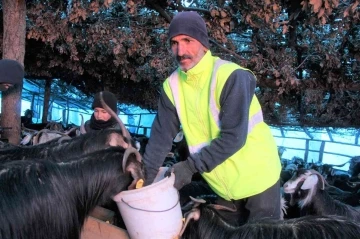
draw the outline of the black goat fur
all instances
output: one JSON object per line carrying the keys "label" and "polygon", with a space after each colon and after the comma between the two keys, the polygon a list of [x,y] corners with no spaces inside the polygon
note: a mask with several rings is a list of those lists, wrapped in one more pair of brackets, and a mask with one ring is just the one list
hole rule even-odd
{"label": "black goat fur", "polygon": [[355,239],[359,238],[360,228],[360,224],[354,221],[350,221],[345,218],[337,216],[326,217],[312,216],[307,216],[293,219],[285,220],[266,219],[250,222],[238,227],[232,226],[225,222],[215,209],[205,206],[200,206],[200,219],[194,222],[190,222],[181,239],[220,239],[218,238],[232,239],[300,239],[304,238],[309,239],[318,239],[322,238],[331,239]]}
{"label": "black goat fur", "polygon": [[123,145],[130,145],[135,146],[134,141],[127,142],[131,140],[125,138],[120,130],[116,129],[108,129],[104,130],[91,132],[73,138],[69,140],[65,140],[59,143],[57,139],[53,140],[46,143],[32,146],[13,147],[9,148],[0,149],[0,163],[16,160],[23,160],[44,159],[52,161],[63,162],[68,160],[68,159],[84,155],[89,153],[108,148],[112,146],[119,146],[125,148]]}
{"label": "black goat fur", "polygon": [[58,163],[47,160],[21,160],[8,162],[0,165],[0,239],[7,239],[56,239],[76,239],[80,238],[81,229],[88,214],[98,205],[112,199],[113,196],[126,189],[132,181],[134,176],[144,179],[143,167],[141,163],[137,161],[134,155],[130,155],[127,161],[125,174],[122,165],[124,149],[115,147],[109,149],[98,151],[64,163]]}

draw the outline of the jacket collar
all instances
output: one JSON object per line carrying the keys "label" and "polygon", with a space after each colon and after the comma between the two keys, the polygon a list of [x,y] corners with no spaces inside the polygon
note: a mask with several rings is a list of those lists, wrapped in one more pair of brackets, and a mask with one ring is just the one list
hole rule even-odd
{"label": "jacket collar", "polygon": [[179,67],[178,69],[182,79],[186,79],[184,80],[189,83],[192,81],[197,81],[201,79],[203,75],[203,74],[205,71],[208,75],[208,71],[210,73],[212,72],[208,70],[211,69],[212,69],[213,63],[212,54],[210,50],[208,50],[201,60],[192,68],[186,72],[182,71]]}

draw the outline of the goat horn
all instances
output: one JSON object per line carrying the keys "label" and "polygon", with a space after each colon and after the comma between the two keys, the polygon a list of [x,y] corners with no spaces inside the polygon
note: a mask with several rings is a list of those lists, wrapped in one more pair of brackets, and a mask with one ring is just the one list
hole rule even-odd
{"label": "goat horn", "polygon": [[82,134],[86,134],[86,131],[84,123],[84,119],[82,114],[80,114],[81,118],[80,133]]}
{"label": "goat horn", "polygon": [[233,212],[237,212],[237,209],[235,205],[233,203],[233,207],[231,208],[223,205],[217,204],[209,204],[209,206],[215,209],[220,210]]}
{"label": "goat horn", "polygon": [[198,199],[191,196],[189,196],[190,198],[194,203],[193,208],[197,208],[198,207],[202,204],[206,203],[207,202],[203,199]]}
{"label": "goat horn", "polygon": [[130,134],[123,123],[119,117],[105,102],[103,98],[103,92],[100,92],[100,100],[101,104],[106,111],[115,119],[116,119],[119,124],[122,131],[126,139],[131,139],[131,135]]}
{"label": "goat horn", "polygon": [[327,164],[333,167],[342,167],[346,165],[348,163],[350,163],[350,161],[348,161],[344,163],[339,165],[329,164]]}
{"label": "goat horn", "polygon": [[192,201],[199,203],[205,203],[207,202],[203,199],[198,199],[191,196],[189,196]]}
{"label": "goat horn", "polygon": [[325,185],[328,185],[323,176],[318,172],[314,170],[309,170],[311,171],[311,175],[313,174],[317,175],[320,179],[322,183],[322,188],[320,189],[324,190],[325,189]]}
{"label": "goat horn", "polygon": [[69,134],[77,129],[77,127],[72,127],[72,128],[64,132],[64,134],[69,135]]}
{"label": "goat horn", "polygon": [[29,143],[33,137],[34,135],[35,134],[32,133],[28,134],[22,139],[20,143],[21,145],[25,145]]}
{"label": "goat horn", "polygon": [[198,221],[200,217],[200,211],[197,207],[196,209],[191,209],[193,210],[189,213],[187,215],[185,219],[185,222],[179,234],[179,237],[180,239],[185,230],[190,220],[193,219],[194,221]]}
{"label": "goat horn", "polygon": [[130,147],[126,149],[123,156],[123,160],[122,165],[124,174],[126,172],[125,170],[127,161],[129,156],[130,156],[130,154],[134,153],[136,157],[137,161],[141,162],[141,156],[139,152],[134,148],[132,147]]}

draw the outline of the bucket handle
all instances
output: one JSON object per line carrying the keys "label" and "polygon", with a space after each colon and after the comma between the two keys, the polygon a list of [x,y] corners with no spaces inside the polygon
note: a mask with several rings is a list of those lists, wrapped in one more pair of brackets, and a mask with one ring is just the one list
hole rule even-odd
{"label": "bucket handle", "polygon": [[138,208],[132,206],[127,202],[124,201],[122,197],[121,200],[121,201],[129,207],[136,210],[148,212],[165,212],[170,210],[176,207],[180,200],[180,196],[178,191],[177,194],[178,192],[178,200],[177,200],[175,205],[168,209],[162,210],[150,210]]}

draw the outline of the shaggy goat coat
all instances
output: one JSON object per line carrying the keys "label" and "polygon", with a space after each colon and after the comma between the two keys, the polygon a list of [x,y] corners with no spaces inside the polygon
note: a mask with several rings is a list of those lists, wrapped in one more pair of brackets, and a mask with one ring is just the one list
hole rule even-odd
{"label": "shaggy goat coat", "polygon": [[326,217],[308,216],[294,219],[284,220],[266,219],[250,222],[238,227],[235,227],[226,223],[214,209],[204,206],[199,209],[198,221],[190,222],[183,235],[182,239],[217,239],[221,238],[232,239],[282,239],[286,238],[291,239],[300,239],[304,238],[309,239],[318,239],[322,238],[331,239],[355,239],[359,238],[360,228],[360,224],[356,222],[350,221],[338,216]]}
{"label": "shaggy goat coat", "polygon": [[32,161],[28,160],[20,160],[8,162],[0,165],[0,239],[48,239],[52,238],[61,239],[78,239],[86,217],[96,206],[107,201],[120,192],[127,189],[133,179],[144,179],[142,164],[130,154],[124,170],[122,164],[125,149],[117,148],[105,149],[65,163],[57,163],[45,160]]}

